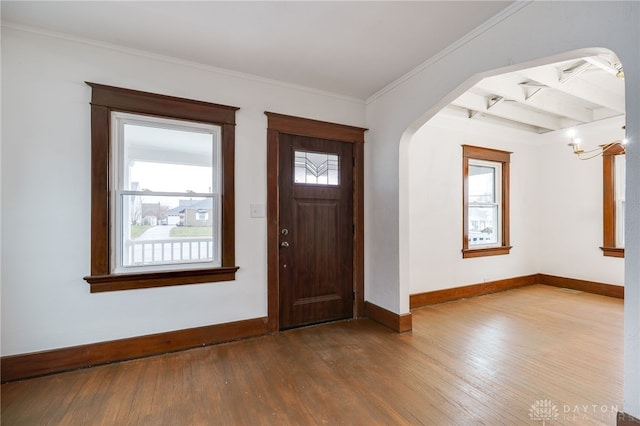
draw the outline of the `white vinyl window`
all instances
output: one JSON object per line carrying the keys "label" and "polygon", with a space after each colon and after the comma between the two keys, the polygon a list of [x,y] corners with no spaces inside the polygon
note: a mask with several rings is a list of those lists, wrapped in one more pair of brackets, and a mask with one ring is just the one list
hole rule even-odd
{"label": "white vinyl window", "polygon": [[463,178],[463,223],[462,254],[463,258],[471,258],[509,254],[512,247],[510,243],[509,210],[510,152],[487,148],[467,145],[463,145],[463,162],[462,166]]}
{"label": "white vinyl window", "polygon": [[501,240],[501,198],[502,164],[498,162],[487,161],[474,159],[469,159],[468,166],[468,198],[467,202],[468,208],[468,246],[475,249],[480,248],[501,246]]}
{"label": "white vinyl window", "polygon": [[118,112],[112,112],[112,176],[115,193],[112,199],[112,221],[113,273],[158,271],[221,266],[221,159],[220,126],[194,122]]}
{"label": "white vinyl window", "polygon": [[615,193],[614,197],[615,207],[615,246],[618,248],[625,248],[624,239],[624,227],[625,219],[624,221],[625,205],[625,163],[626,165],[625,155],[614,155],[614,177]]}

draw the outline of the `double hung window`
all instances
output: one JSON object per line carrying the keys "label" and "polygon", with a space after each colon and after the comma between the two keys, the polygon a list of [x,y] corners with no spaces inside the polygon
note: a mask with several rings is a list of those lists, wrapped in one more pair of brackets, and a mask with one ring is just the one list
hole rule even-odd
{"label": "double hung window", "polygon": [[509,175],[510,153],[491,149],[464,145],[463,152],[463,257],[475,257],[506,254],[510,251],[509,240]]}
{"label": "double hung window", "polygon": [[114,272],[170,270],[221,266],[220,151],[220,126],[117,112],[112,112],[112,159],[115,194],[113,198],[112,221],[115,225],[112,237],[114,241],[113,260]]}
{"label": "double hung window", "polygon": [[238,268],[235,264],[234,199],[234,140],[236,108],[203,102],[89,83],[92,89],[91,112],[92,174],[91,231],[91,275],[85,277],[94,292],[233,280]]}
{"label": "double hung window", "polygon": [[472,248],[492,247],[498,245],[500,240],[501,204],[501,163],[469,159],[468,185],[469,189],[468,200],[468,245]]}

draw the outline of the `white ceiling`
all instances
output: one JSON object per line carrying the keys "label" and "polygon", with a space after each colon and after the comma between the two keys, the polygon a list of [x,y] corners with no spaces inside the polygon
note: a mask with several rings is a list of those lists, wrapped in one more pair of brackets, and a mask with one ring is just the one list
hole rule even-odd
{"label": "white ceiling", "polygon": [[3,22],[24,25],[167,56],[331,92],[364,100],[463,37],[510,5],[511,1],[456,1],[320,2],[292,1],[285,2],[147,1],[136,2],[116,1],[97,2],[93,1],[4,1],[0,2]]}
{"label": "white ceiling", "polygon": [[[11,1],[1,0],[2,25],[26,26],[180,59],[365,100],[441,51],[467,37],[493,17],[521,5],[508,1],[338,1],[226,1]],[[621,66],[614,54],[547,65],[485,79],[454,101],[444,112],[537,133],[545,133],[624,114],[624,81],[614,75]]]}
{"label": "white ceiling", "polygon": [[623,68],[616,55],[610,53],[540,66],[484,79],[455,100],[442,113],[453,114],[471,119],[482,120],[531,132],[542,133],[565,129],[625,114],[624,79],[618,74]]}

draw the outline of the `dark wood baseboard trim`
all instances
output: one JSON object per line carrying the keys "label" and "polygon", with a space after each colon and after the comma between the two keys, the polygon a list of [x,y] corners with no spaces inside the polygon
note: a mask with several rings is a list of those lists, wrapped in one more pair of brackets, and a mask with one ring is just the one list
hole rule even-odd
{"label": "dark wood baseboard trim", "polygon": [[[126,360],[263,335],[267,333],[267,317],[247,320],[117,340],[26,354],[8,356],[0,358],[1,368],[0,381],[5,382],[34,377],[114,362]],[[428,305],[502,291],[527,285],[540,284],[573,289],[600,295],[624,299],[624,287],[615,285],[542,274],[532,275],[411,295],[410,309]],[[397,332],[405,332],[412,330],[412,317],[410,313],[401,315],[389,311],[370,302],[365,302],[363,315]]]}
{"label": "dark wood baseboard trim", "polygon": [[246,320],[136,337],[32,353],[1,357],[1,382],[5,382],[34,377],[114,362],[127,360],[176,351],[263,335],[267,333],[267,317]]}
{"label": "dark wood baseboard trim", "polygon": [[451,301],[466,298],[503,291],[506,290],[538,283],[538,273],[526,276],[518,277],[476,284],[459,287],[428,292],[410,295],[410,308],[412,309],[424,306]]}
{"label": "dark wood baseboard trim", "polygon": [[385,309],[370,302],[366,301],[364,307],[364,313],[366,317],[387,327],[398,333],[407,332],[412,330],[412,317],[411,313],[400,315]]}
{"label": "dark wood baseboard trim", "polygon": [[640,419],[638,419],[626,413],[622,412],[618,412],[617,415],[617,420],[616,425],[619,426],[639,426],[640,424]]}
{"label": "dark wood baseboard trim", "polygon": [[410,295],[410,308],[412,309],[424,306],[493,293],[534,284],[541,284],[577,290],[595,294],[624,299],[624,287],[616,285],[595,282],[555,276],[544,274],[533,274],[531,275],[465,286]]}
{"label": "dark wood baseboard trim", "polygon": [[543,274],[538,274],[538,283],[552,286],[572,289],[600,295],[624,299],[624,287],[622,286],[601,283],[576,279]]}

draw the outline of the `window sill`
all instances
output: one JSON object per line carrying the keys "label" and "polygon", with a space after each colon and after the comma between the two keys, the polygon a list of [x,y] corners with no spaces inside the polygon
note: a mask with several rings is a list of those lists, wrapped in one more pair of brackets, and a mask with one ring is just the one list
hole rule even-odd
{"label": "window sill", "polygon": [[603,252],[604,257],[605,256],[612,257],[624,258],[624,248],[608,247],[600,247],[600,248]]}
{"label": "window sill", "polygon": [[489,256],[504,255],[509,254],[510,250],[513,246],[502,246],[498,247],[494,247],[478,249],[462,249],[463,258],[467,258],[484,257]]}
{"label": "window sill", "polygon": [[221,268],[168,271],[145,273],[125,274],[96,275],[83,277],[90,284],[90,293],[149,288],[200,283],[231,281],[235,280],[235,273],[240,267],[219,267]]}

